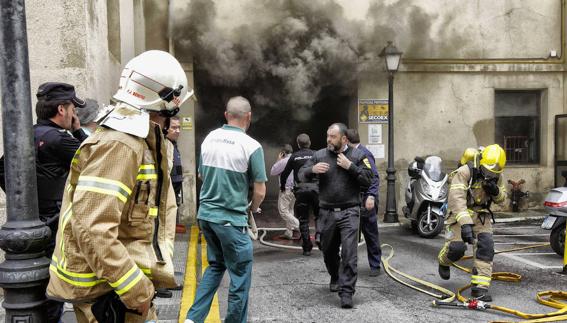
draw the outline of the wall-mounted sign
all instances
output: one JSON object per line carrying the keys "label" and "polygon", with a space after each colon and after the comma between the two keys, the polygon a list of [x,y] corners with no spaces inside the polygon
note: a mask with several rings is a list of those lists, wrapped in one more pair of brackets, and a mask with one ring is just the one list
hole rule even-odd
{"label": "wall-mounted sign", "polygon": [[382,125],[380,124],[369,124],[368,127],[368,144],[382,144]]}
{"label": "wall-mounted sign", "polygon": [[376,159],[381,159],[385,158],[385,145],[381,144],[377,145],[368,145],[366,146],[367,148],[373,155]]}
{"label": "wall-mounted sign", "polygon": [[182,117],[182,119],[181,126],[182,130],[192,130],[193,128],[192,118],[190,117]]}
{"label": "wall-mounted sign", "polygon": [[382,99],[358,99],[358,109],[359,123],[388,123],[388,100]]}

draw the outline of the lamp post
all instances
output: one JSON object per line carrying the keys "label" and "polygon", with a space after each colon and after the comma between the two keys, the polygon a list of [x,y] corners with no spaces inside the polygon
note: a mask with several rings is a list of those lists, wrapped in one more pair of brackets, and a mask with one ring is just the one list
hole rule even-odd
{"label": "lamp post", "polygon": [[0,285],[4,290],[4,301],[2,305],[6,310],[5,322],[46,322],[45,290],[49,277],[49,260],[45,256],[44,249],[50,237],[50,231],[38,217],[38,210],[34,148],[32,133],[32,115],[30,91],[29,65],[24,0],[0,1],[0,81],[2,97],[2,125],[5,160],[6,209],[7,220],[0,230],[0,247],[6,252],[5,261],[0,264]]}
{"label": "lamp post", "polygon": [[402,54],[392,43],[390,40],[387,45],[382,51],[379,56],[384,57],[388,74],[388,147],[387,189],[386,210],[385,212],[384,221],[386,223],[391,223],[398,222],[398,218],[396,201],[395,180],[395,175],[396,171],[394,165],[394,118],[393,87],[394,75],[398,69]]}

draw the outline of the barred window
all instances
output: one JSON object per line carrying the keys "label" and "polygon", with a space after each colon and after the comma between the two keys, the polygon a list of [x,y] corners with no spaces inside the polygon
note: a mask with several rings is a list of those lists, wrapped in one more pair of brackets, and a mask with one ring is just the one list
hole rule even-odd
{"label": "barred window", "polygon": [[540,113],[541,91],[499,90],[495,92],[495,141],[505,149],[508,163],[511,164],[538,164],[540,160]]}

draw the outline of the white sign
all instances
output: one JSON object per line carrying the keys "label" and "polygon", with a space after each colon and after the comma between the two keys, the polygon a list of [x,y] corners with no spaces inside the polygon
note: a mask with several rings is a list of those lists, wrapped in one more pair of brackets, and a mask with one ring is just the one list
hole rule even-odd
{"label": "white sign", "polygon": [[381,159],[385,158],[385,145],[381,144],[377,144],[379,145],[368,145],[366,146],[367,148],[373,155],[376,159]]}
{"label": "white sign", "polygon": [[382,125],[380,124],[369,124],[368,127],[368,144],[381,144],[382,142]]}

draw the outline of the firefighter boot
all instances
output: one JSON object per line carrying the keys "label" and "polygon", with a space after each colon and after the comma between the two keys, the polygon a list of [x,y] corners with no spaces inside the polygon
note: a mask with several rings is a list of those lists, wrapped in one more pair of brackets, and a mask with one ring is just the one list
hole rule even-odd
{"label": "firefighter boot", "polygon": [[488,288],[485,288],[477,286],[473,286],[471,290],[471,297],[485,302],[491,302],[492,298],[488,291]]}
{"label": "firefighter boot", "polygon": [[439,264],[439,268],[438,271],[441,278],[445,280],[449,280],[450,278],[450,266],[446,266]]}

